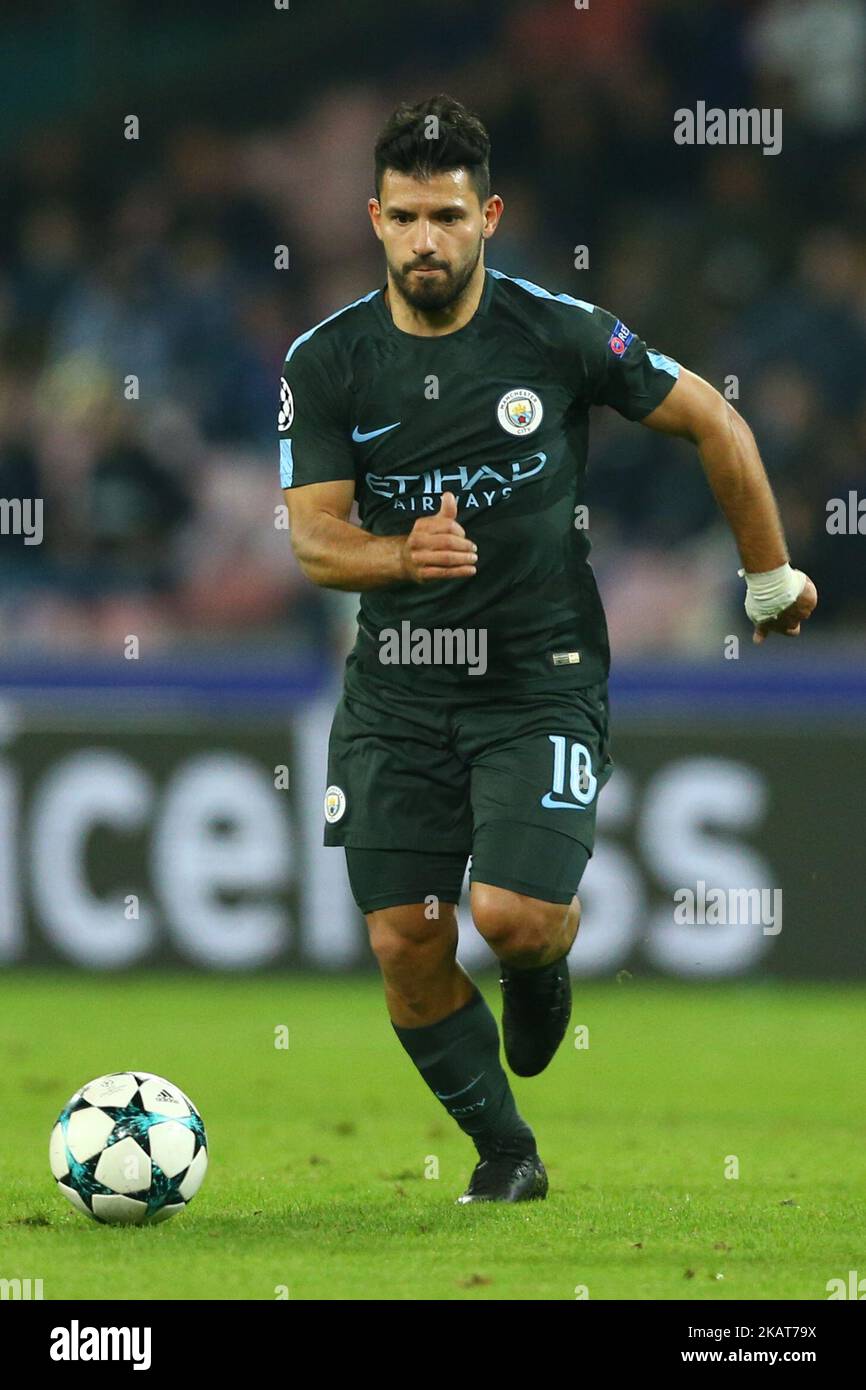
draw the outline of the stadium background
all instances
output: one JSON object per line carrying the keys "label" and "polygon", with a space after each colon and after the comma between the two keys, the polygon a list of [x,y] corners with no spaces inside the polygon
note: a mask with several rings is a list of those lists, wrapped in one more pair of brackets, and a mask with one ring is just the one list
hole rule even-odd
{"label": "stadium background", "polygon": [[[736,377],[736,404],[754,429],[779,500],[794,562],[816,578],[821,606],[799,641],[750,645],[734,548],[691,449],[598,411],[594,422],[589,500],[593,559],[612,629],[615,777],[601,802],[598,850],[584,881],[585,918],[574,970],[600,976],[862,976],[866,775],[866,577],[862,535],[827,533],[827,502],[866,489],[866,7],[858,0],[618,1],[579,12],[562,0],[440,4],[422,24],[388,3],[271,6],[7,3],[0,52],[0,499],[44,498],[43,543],[0,534],[0,962],[108,969],[171,963],[207,970],[372,966],[339,853],[319,847],[326,735],[357,600],[316,590],[298,572],[286,532],[277,527],[276,386],[287,344],[313,324],[382,281],[380,252],[365,219],[374,135],[396,102],[446,89],[480,111],[493,136],[493,183],[507,207],[487,263],[611,308],[651,343],[721,386]],[[696,104],[784,109],[783,149],[675,146],[673,111]],[[672,892],[696,884],[783,889],[783,928],[673,926]],[[464,921],[463,959],[479,965],[492,959]],[[588,247],[589,268],[575,270],[575,247]],[[289,269],[274,268],[279,246],[289,248]]]}

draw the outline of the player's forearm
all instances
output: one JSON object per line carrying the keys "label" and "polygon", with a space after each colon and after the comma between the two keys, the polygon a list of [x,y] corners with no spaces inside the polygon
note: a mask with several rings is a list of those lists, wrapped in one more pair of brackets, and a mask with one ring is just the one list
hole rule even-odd
{"label": "player's forearm", "polygon": [[778,509],[751,430],[739,414],[725,403],[712,422],[695,440],[710,487],[733,532],[744,568],[749,573],[761,573],[773,570],[787,561],[788,554]]}
{"label": "player's forearm", "polygon": [[319,517],[315,526],[301,537],[293,536],[293,547],[300,566],[307,578],[320,587],[357,592],[380,587],[406,579],[403,556],[405,540],[403,536],[385,537],[375,536],[353,524],[332,516],[324,515]]}

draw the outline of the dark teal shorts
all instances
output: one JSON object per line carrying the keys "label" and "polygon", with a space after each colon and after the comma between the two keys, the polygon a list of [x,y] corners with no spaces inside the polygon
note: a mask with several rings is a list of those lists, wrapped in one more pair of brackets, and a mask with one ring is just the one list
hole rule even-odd
{"label": "dark teal shorts", "polygon": [[[521,694],[430,699],[356,673],[349,658],[344,692],[335,712],[329,743],[324,844],[345,847],[353,893],[362,910],[424,900],[417,887],[423,878],[447,887],[446,901],[457,901],[468,857],[473,856],[472,878],[549,901],[570,902],[593,848],[598,794],[611,775],[607,682],[548,695]],[[378,860],[349,852],[378,851]]]}
{"label": "dark teal shorts", "polygon": [[[470,882],[486,883],[544,901],[568,904],[575,895],[590,853],[576,841],[533,827],[526,827],[504,821],[494,821],[478,833],[473,844]],[[468,857],[463,853],[405,850],[364,849],[345,847],[348,874],[354,899],[363,914],[409,903],[459,903]]]}

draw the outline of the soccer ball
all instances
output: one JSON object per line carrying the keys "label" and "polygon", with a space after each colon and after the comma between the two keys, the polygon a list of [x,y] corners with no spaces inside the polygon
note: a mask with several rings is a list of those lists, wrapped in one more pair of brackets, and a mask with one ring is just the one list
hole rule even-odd
{"label": "soccer ball", "polygon": [[50,1168],[60,1190],[76,1209],[98,1221],[111,1224],[152,1224],[166,1219],[182,1209],[198,1191],[207,1170],[207,1141],[203,1122],[197,1108],[177,1086],[154,1074],[139,1071],[111,1073],[93,1080],[75,1093],[64,1107],[52,1131],[49,1148]]}

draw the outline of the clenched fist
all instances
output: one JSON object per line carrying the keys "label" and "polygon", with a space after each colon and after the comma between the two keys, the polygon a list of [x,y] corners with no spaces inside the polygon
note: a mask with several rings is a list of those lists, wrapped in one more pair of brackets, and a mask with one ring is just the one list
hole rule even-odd
{"label": "clenched fist", "polygon": [[807,577],[806,582],[798,598],[786,609],[773,620],[756,623],[752,642],[759,644],[765,641],[767,635],[772,632],[780,632],[787,636],[799,636],[801,623],[809,618],[817,604],[817,593],[815,584]]}

